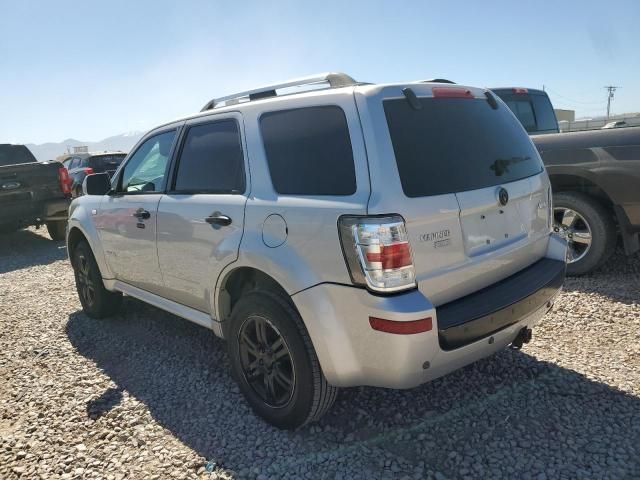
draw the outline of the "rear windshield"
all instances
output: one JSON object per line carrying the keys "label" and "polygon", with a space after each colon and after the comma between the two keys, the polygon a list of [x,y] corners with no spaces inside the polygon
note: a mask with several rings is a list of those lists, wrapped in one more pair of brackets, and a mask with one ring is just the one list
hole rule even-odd
{"label": "rear windshield", "polygon": [[548,97],[544,94],[524,94],[508,93],[501,91],[494,92],[506,103],[520,121],[529,134],[543,133],[558,133],[558,125],[552,105]]}
{"label": "rear windshield", "polygon": [[485,99],[443,98],[421,98],[422,109],[412,109],[407,99],[386,99],[383,103],[403,190],[408,197],[419,197],[478,189],[510,182],[540,173],[543,168],[536,150],[526,133],[505,107],[494,110]]}
{"label": "rear windshield", "polygon": [[107,171],[115,170],[120,164],[126,155],[124,154],[116,154],[114,155],[104,155],[92,157],[89,159],[90,166],[96,170]]}
{"label": "rear windshield", "polygon": [[5,144],[0,146],[0,166],[37,162],[36,159],[27,147],[23,145],[15,145]]}

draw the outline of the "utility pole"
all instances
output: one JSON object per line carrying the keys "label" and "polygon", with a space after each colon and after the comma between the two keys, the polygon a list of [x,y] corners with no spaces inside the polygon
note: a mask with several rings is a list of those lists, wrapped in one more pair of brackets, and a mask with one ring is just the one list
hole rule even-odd
{"label": "utility pole", "polygon": [[614,92],[615,92],[617,88],[622,88],[620,87],[612,85],[608,86],[603,87],[608,90],[607,109],[607,113],[606,117],[608,121],[610,114],[610,107],[611,101],[614,97]]}

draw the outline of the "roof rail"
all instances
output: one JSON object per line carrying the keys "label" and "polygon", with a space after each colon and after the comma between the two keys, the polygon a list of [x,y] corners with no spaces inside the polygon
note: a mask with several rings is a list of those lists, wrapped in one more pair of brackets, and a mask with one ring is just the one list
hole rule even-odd
{"label": "roof rail", "polygon": [[[320,74],[294,79],[278,84],[269,85],[256,89],[238,93],[214,99],[208,102],[200,111],[203,112],[217,107],[224,102],[224,106],[237,104],[243,101],[250,101],[279,95],[276,90],[295,87],[310,86],[309,90],[326,83],[329,86],[325,88],[334,88],[355,85],[359,83],[348,75],[340,72],[329,72]],[[292,93],[298,93],[297,91]]]}

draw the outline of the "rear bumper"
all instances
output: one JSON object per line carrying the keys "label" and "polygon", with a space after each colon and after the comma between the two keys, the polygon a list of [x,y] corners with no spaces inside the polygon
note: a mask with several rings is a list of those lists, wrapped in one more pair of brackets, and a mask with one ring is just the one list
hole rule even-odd
{"label": "rear bumper", "polygon": [[[376,296],[365,290],[342,285],[322,284],[296,294],[292,297],[307,327],[324,373],[330,383],[337,386],[367,385],[392,388],[410,388],[434,379],[496,352],[511,344],[521,329],[534,327],[549,309],[561,288],[564,275],[563,249],[552,236],[548,256],[530,267],[486,289],[437,308],[418,290],[391,296]],[[409,321],[431,317],[434,329],[419,334],[403,335],[385,333],[372,329],[369,323],[369,316],[396,321]]]}
{"label": "rear bumper", "polygon": [[493,285],[437,308],[438,332],[440,347],[444,350],[452,350],[467,345],[490,335],[525,318],[546,305],[550,308],[550,302],[562,286],[565,275],[566,265],[564,261],[545,258],[519,272]]}

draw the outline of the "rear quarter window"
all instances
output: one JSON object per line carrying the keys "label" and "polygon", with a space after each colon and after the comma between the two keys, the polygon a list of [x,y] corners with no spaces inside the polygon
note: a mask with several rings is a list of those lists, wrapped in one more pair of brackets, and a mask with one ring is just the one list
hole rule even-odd
{"label": "rear quarter window", "polygon": [[412,108],[406,98],[385,100],[383,104],[403,191],[407,197],[420,197],[478,189],[508,183],[540,173],[543,169],[538,153],[520,124],[503,105],[494,110],[485,99],[437,98],[419,98],[422,108],[418,110]]}
{"label": "rear quarter window", "polygon": [[320,106],[264,113],[259,121],[271,178],[275,191],[280,194],[293,195],[329,195],[342,196],[355,194],[356,188],[355,168],[351,143],[346,118],[342,109],[336,106]]}

